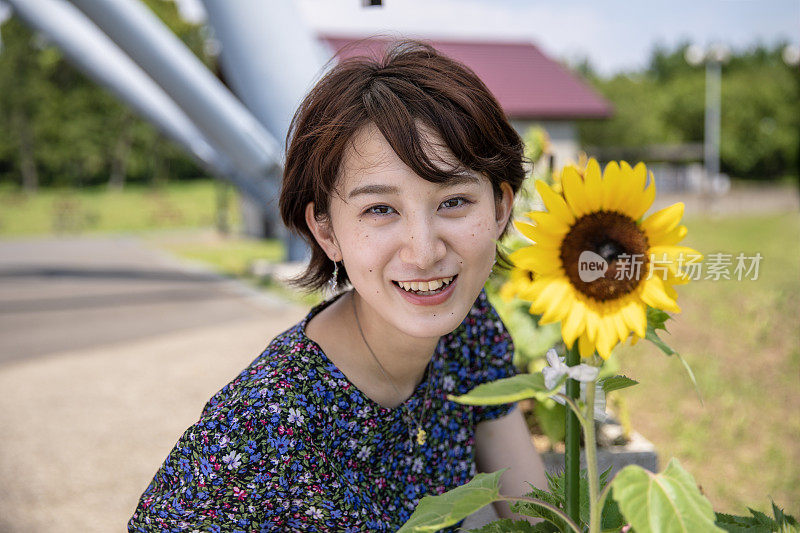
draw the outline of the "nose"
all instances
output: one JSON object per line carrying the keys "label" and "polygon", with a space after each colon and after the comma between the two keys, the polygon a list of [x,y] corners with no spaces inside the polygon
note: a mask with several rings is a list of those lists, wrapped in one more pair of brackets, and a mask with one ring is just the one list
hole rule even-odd
{"label": "nose", "polygon": [[403,245],[400,251],[400,259],[404,262],[415,266],[422,271],[427,271],[443,259],[446,253],[446,245],[440,230],[428,217],[422,216],[408,218],[404,227]]}

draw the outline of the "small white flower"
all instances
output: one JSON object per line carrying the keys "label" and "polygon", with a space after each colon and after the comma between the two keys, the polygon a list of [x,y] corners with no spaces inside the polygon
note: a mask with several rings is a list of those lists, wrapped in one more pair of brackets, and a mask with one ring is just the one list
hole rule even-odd
{"label": "small white flower", "polygon": [[443,381],[443,388],[444,390],[449,392],[453,390],[455,383],[455,381],[453,377],[449,375],[446,375]]}
{"label": "small white flower", "polygon": [[594,381],[597,377],[599,372],[599,368],[585,364],[581,364],[570,367],[565,364],[565,358],[558,356],[556,350],[551,348],[546,354],[546,359],[549,366],[545,367],[542,371],[545,380],[545,384],[548,389],[552,389],[564,375],[577,381],[584,382],[589,382]]}
{"label": "small white flower", "polygon": [[224,456],[222,460],[226,464],[228,469],[231,470],[238,468],[241,464],[241,455],[234,450],[228,454]]}
{"label": "small white flower", "polygon": [[[551,390],[562,377],[566,376],[580,382],[580,398],[585,401],[586,384],[595,381],[599,373],[599,368],[585,364],[580,364],[572,367],[566,366],[564,357],[559,357],[552,347],[545,355],[549,366],[543,368],[542,373],[544,377],[546,387]],[[603,422],[606,418],[605,408],[606,404],[605,393],[601,384],[596,383],[595,390],[594,418]],[[560,404],[565,405],[564,399],[555,395],[551,397]],[[566,395],[566,386],[562,385],[559,392]]]}
{"label": "small white flower", "polygon": [[414,461],[413,465],[412,466],[412,471],[416,473],[422,473],[423,463],[422,459],[418,457]]}
{"label": "small white flower", "polygon": [[299,425],[303,425],[304,418],[301,413],[299,409],[294,408],[290,408],[289,410],[288,423],[295,423]]}
{"label": "small white flower", "polygon": [[312,518],[319,519],[323,518],[323,514],[322,511],[313,506],[310,506],[308,510],[307,509],[306,514],[311,516]]}
{"label": "small white flower", "polygon": [[371,449],[367,446],[362,446],[360,450],[357,455],[357,458],[363,460],[367,459],[371,454]]}

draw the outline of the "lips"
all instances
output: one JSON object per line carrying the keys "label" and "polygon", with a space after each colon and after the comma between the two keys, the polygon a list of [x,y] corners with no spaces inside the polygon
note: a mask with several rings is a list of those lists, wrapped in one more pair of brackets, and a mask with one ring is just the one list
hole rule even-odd
{"label": "lips", "polygon": [[424,294],[425,293],[431,293],[440,289],[441,287],[449,285],[456,276],[449,276],[447,277],[439,278],[427,281],[411,281],[407,282],[401,281],[394,281],[395,284],[407,291]]}
{"label": "lips", "polygon": [[413,304],[427,306],[438,305],[446,301],[452,294],[457,283],[458,275],[454,275],[449,284],[440,287],[434,291],[418,292],[409,291],[401,287],[397,281],[392,282],[396,289],[404,299]]}

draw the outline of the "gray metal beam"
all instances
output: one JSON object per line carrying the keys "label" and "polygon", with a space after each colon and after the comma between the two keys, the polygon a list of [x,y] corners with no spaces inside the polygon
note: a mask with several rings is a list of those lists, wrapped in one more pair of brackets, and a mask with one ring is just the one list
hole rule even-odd
{"label": "gray metal beam", "polygon": [[72,0],[73,4],[81,10],[138,64],[183,110],[197,126],[232,162],[243,176],[274,176],[281,166],[280,150],[277,142],[184,44],[145,6],[136,0]]}
{"label": "gray metal beam", "polygon": [[[227,82],[236,94],[276,139],[284,142],[292,116],[305,94],[310,90],[332,53],[318,41],[315,34],[306,24],[294,1],[284,0],[202,0],[208,16],[208,22],[221,45],[220,64]],[[290,261],[303,261],[309,256],[309,250],[303,240],[285,232],[284,236]],[[253,216],[254,209],[244,209],[245,217]]]}
{"label": "gray metal beam", "polygon": [[268,188],[243,175],[237,170],[228,157],[216,150],[178,106],[123,52],[100,30],[70,3],[62,0],[8,0],[19,19],[61,49],[67,60],[91,79],[108,89],[144,119],[152,123],[168,137],[182,146],[210,173],[233,184],[245,194],[260,202],[269,202],[274,196],[274,187]]}

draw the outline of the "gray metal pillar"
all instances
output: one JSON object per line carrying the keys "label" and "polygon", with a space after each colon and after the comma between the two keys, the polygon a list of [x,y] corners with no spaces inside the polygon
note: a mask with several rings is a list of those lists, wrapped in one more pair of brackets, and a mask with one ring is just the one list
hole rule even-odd
{"label": "gray metal pillar", "polygon": [[[220,64],[227,83],[272,135],[281,142],[282,149],[292,116],[302,99],[322,72],[323,67],[332,53],[317,40],[315,33],[308,27],[294,2],[285,0],[202,0],[208,14],[208,22],[221,45]],[[297,236],[281,232],[288,251],[289,261],[303,261],[310,255],[304,241]],[[257,225],[259,216],[272,220],[280,217],[278,213],[260,206],[244,205],[243,211],[253,225]]]}
{"label": "gray metal pillar", "polygon": [[122,48],[181,108],[213,144],[227,155],[243,176],[264,177],[280,173],[280,150],[277,142],[224,86],[149,9],[137,0],[72,0],[74,5],[80,9]]}

